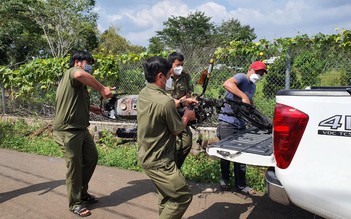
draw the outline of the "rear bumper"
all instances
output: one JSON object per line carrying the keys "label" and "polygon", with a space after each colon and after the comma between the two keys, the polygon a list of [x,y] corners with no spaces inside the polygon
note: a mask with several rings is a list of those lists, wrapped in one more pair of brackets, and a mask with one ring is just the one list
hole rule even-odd
{"label": "rear bumper", "polygon": [[265,180],[266,192],[270,198],[272,200],[281,204],[285,205],[289,205],[290,202],[288,197],[286,193],[284,188],[278,179],[275,174],[274,168],[273,167],[269,167],[267,171],[265,176]]}

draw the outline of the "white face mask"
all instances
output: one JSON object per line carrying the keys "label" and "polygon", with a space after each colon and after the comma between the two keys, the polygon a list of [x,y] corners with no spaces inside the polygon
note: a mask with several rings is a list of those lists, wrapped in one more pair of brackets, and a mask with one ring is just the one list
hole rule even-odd
{"label": "white face mask", "polygon": [[257,83],[260,79],[261,81],[262,76],[258,74],[251,74],[250,77],[250,81],[254,83]]}
{"label": "white face mask", "polygon": [[172,88],[173,80],[171,76],[166,82],[165,86],[165,90],[168,91],[168,90],[172,90]]}
{"label": "white face mask", "polygon": [[180,75],[182,73],[183,67],[184,66],[177,66],[176,68],[175,66],[173,70],[175,75]]}

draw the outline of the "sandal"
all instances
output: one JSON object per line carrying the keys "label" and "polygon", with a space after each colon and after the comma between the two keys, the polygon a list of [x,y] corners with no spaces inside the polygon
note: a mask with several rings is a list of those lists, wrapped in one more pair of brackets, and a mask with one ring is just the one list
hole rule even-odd
{"label": "sandal", "polygon": [[82,203],[82,205],[78,205],[72,210],[71,211],[75,214],[81,217],[86,217],[91,215],[90,209],[89,211]]}
{"label": "sandal", "polygon": [[223,191],[229,191],[230,189],[229,188],[229,184],[227,180],[222,180],[224,179],[220,180],[220,189]]}
{"label": "sandal", "polygon": [[256,191],[250,187],[248,186],[247,186],[242,189],[239,190],[243,193],[245,193],[251,195],[255,195],[256,193]]}
{"label": "sandal", "polygon": [[81,201],[84,203],[89,204],[96,203],[98,202],[98,198],[97,198],[94,196],[89,194],[86,196],[81,198]]}

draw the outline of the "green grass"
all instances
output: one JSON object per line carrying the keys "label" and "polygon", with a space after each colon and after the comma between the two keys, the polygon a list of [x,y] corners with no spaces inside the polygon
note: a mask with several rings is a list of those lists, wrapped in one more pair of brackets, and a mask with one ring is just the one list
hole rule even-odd
{"label": "green grass", "polygon": [[[14,123],[4,122],[0,122],[0,148],[4,148],[23,152],[55,157],[62,157],[63,155],[59,146],[54,141],[50,133],[46,131],[37,136],[33,136],[30,134],[43,127],[43,124],[37,123],[39,124],[29,125],[22,120],[20,120]],[[101,131],[99,140],[96,143],[99,154],[99,159],[98,164],[105,166],[118,167],[118,168],[141,172],[142,170],[138,162],[137,155],[137,144],[131,141],[125,143],[115,137],[112,132],[106,131]],[[217,184],[220,178],[220,164],[219,159],[212,159],[203,151],[197,155],[189,154],[184,163],[182,168],[182,172],[189,181],[201,183],[215,183]],[[248,166],[247,169],[247,181],[250,186],[259,191],[264,191],[264,175],[266,168],[262,167]]]}

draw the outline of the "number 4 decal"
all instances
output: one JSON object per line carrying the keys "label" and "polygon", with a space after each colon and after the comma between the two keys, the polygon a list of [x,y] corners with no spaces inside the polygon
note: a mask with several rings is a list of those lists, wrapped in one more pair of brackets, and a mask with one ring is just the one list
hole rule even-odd
{"label": "number 4 decal", "polygon": [[[319,126],[326,127],[330,127],[330,129],[337,129],[341,127],[342,125],[342,123],[340,123],[342,116],[340,115],[336,115],[334,116],[333,116],[320,122],[319,125]],[[350,117],[346,117],[346,120],[351,121],[350,119],[351,119]],[[351,129],[350,125],[348,125],[348,129],[349,128]],[[348,124],[347,122],[346,124]]]}

